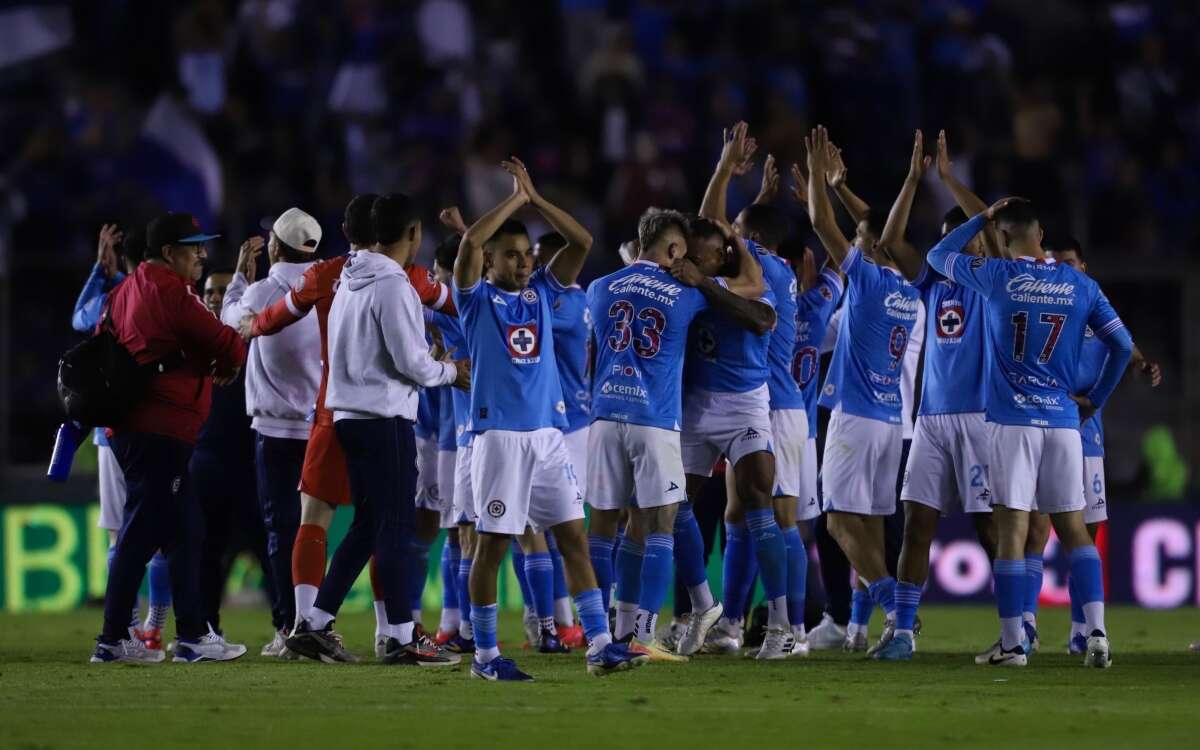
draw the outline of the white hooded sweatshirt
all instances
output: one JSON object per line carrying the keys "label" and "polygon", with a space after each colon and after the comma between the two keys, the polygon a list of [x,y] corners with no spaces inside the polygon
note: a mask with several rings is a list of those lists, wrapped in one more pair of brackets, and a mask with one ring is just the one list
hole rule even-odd
{"label": "white hooded sweatshirt", "polygon": [[419,387],[433,387],[452,383],[458,374],[453,364],[436,361],[429,355],[420,301],[401,265],[384,254],[364,251],[355,254],[342,269],[328,321],[329,378],[325,404],[334,412],[334,420],[400,417],[415,421]]}

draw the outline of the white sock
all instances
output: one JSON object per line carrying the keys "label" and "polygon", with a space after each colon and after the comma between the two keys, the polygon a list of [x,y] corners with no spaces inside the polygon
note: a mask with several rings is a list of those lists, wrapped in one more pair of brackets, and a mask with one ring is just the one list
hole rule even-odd
{"label": "white sock", "polygon": [[373,604],[376,621],[376,627],[375,631],[377,636],[383,634],[387,633],[388,622],[385,604],[383,600],[374,600]]}
{"label": "white sock", "polygon": [[909,641],[914,640],[914,634],[912,630],[902,629],[897,629],[894,634],[896,636],[903,636],[907,637]]}
{"label": "white sock", "polygon": [[486,648],[481,648],[477,646],[474,657],[477,664],[485,664],[500,656],[500,651],[498,647]]}
{"label": "white sock", "polygon": [[786,595],[767,600],[768,614],[768,625],[772,627],[778,627],[790,629],[790,624],[788,619],[787,602]]}
{"label": "white sock", "polygon": [[450,632],[460,629],[461,615],[459,608],[443,608],[440,619],[439,626],[439,630],[446,632]]}
{"label": "white sock", "polygon": [[1104,614],[1104,601],[1096,601],[1083,604],[1083,610],[1085,618],[1085,631],[1084,635],[1089,636],[1098,629],[1102,634],[1106,632]]}
{"label": "white sock", "polygon": [[312,630],[319,630],[323,629],[331,622],[335,619],[333,615],[313,605],[309,614],[306,618]]}
{"label": "white sock", "polygon": [[851,621],[846,628],[846,634],[848,638],[853,638],[860,633],[866,635],[868,631],[866,626]]}
{"label": "white sock", "polygon": [[1036,629],[1036,615],[1032,612],[1026,611],[1022,613],[1023,621],[1030,623],[1030,625]]}
{"label": "white sock", "polygon": [[615,635],[619,640],[634,632],[636,625],[636,617],[638,608],[636,603],[619,602],[615,602],[617,610],[615,628]]}
{"label": "white sock", "polygon": [[1071,622],[1071,636],[1080,635],[1087,636],[1086,625],[1087,624],[1078,622]]}
{"label": "white sock", "polygon": [[412,642],[414,635],[414,622],[410,621],[402,624],[385,624],[383,634],[395,639],[402,645]]}
{"label": "white sock", "polygon": [[166,625],[170,608],[169,605],[151,605],[148,610],[147,617],[142,629],[146,631],[157,629],[161,630]]}
{"label": "white sock", "polygon": [[799,641],[803,640],[807,638],[807,634],[804,623],[792,624],[792,631],[795,638]]}
{"label": "white sock", "polygon": [[554,618],[556,623],[565,627],[571,627],[574,623],[574,616],[570,599],[565,597],[555,600],[554,607]]}
{"label": "white sock", "polygon": [[318,591],[318,587],[310,584],[298,584],[294,586],[294,596],[296,608],[297,619],[297,623],[307,618],[311,610],[314,606]]}
{"label": "white sock", "polygon": [[474,636],[473,633],[473,625],[467,617],[460,620],[459,631],[461,638],[468,640],[472,640]]}
{"label": "white sock", "polygon": [[612,643],[612,634],[605,632],[590,641],[587,653],[589,655],[593,655],[599,652],[606,646]]}
{"label": "white sock", "polygon": [[890,622],[894,624],[896,620],[896,612],[895,608],[894,608],[885,612],[885,620]]}
{"label": "white sock", "polygon": [[652,613],[646,610],[638,609],[636,613],[635,626],[635,638],[644,642],[652,642],[654,639],[658,616],[657,613]]}
{"label": "white sock", "polygon": [[691,600],[692,612],[697,613],[702,613],[715,606],[715,601],[712,595],[707,579],[699,585],[688,587],[689,598]]}
{"label": "white sock", "polygon": [[1021,644],[1024,636],[1024,632],[1022,624],[1022,617],[1015,617],[1001,618],[1001,642],[1002,648],[1006,651],[1011,651]]}

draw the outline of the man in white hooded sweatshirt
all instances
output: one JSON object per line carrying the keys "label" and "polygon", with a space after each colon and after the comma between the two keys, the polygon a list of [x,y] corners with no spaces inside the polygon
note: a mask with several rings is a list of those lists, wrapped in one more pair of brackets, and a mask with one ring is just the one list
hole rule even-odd
{"label": "man in white hooded sweatshirt", "polygon": [[[293,598],[286,594],[292,589],[291,553],[301,519],[300,478],[311,425],[309,421],[321,379],[320,334],[315,316],[311,316],[276,336],[255,339],[250,343],[246,380],[246,409],[255,432],[255,469],[260,510],[267,533],[269,568],[277,595],[271,609],[275,635],[261,650],[264,656],[279,656],[296,615]],[[221,321],[235,329],[245,315],[268,307],[300,285],[303,275],[313,264],[322,232],[317,220],[302,210],[293,206],[274,220],[266,246],[271,266],[266,278],[255,281],[256,260],[265,242],[257,235],[241,245],[236,273],[225,294],[221,310]]]}
{"label": "man in white hooded sweatshirt", "polygon": [[419,387],[469,386],[470,361],[433,360],[426,346],[420,301],[404,269],[421,243],[421,224],[417,206],[404,194],[377,197],[371,213],[377,243],[371,251],[356,253],[343,268],[328,320],[329,378],[325,405],[332,410],[338,438],[345,450],[355,513],[354,521],[334,556],[310,614],[298,623],[286,647],[307,657],[327,662],[355,660],[333,633],[333,619],[354,581],[373,553],[387,616],[387,639],[382,660],[386,663],[441,667],[458,663],[460,657],[442,651],[433,641],[414,632],[407,572],[414,527],[416,480],[414,428]]}

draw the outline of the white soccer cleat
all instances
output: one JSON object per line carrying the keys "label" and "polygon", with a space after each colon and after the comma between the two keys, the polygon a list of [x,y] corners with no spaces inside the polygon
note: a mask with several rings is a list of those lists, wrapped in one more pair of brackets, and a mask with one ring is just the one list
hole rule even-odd
{"label": "white soccer cleat", "polygon": [[677,646],[677,653],[690,656],[700,651],[705,644],[708,634],[724,613],[722,602],[714,602],[713,606],[699,614],[693,613],[688,622],[687,628]]}
{"label": "white soccer cleat", "polygon": [[790,656],[803,658],[809,656],[811,648],[808,640],[808,636],[805,632],[803,626],[800,626],[799,630],[793,630],[793,638],[794,644]]}
{"label": "white soccer cleat", "polygon": [[867,652],[869,647],[868,635],[864,632],[858,632],[853,636],[847,635],[842,643],[842,650],[849,653]]}
{"label": "white soccer cleat", "polygon": [[990,666],[1009,667],[1022,667],[1026,666],[1028,662],[1028,658],[1022,647],[1019,645],[1010,651],[1005,650],[1001,647],[997,652],[991,654],[985,664]]}
{"label": "white soccer cleat", "polygon": [[787,659],[791,654],[794,644],[794,639],[790,627],[771,626],[767,628],[763,643],[755,656],[755,660],[780,660]]}
{"label": "white soccer cleat", "polygon": [[132,629],[130,629],[129,638],[122,639],[115,644],[98,643],[90,661],[92,663],[112,663],[116,662],[131,663],[157,663],[165,660],[165,652],[160,649],[149,649],[143,641],[135,637]]}
{"label": "white soccer cleat", "polygon": [[876,653],[882,649],[893,639],[895,632],[895,622],[892,620],[885,620],[884,627],[878,642],[868,648],[867,653],[868,657],[874,657]]}
{"label": "white soccer cleat", "polygon": [[989,664],[991,658],[995,655],[999,654],[1002,650],[1002,644],[999,639],[987,649],[981,652],[974,657],[975,664],[980,665],[985,665]]}
{"label": "white soccer cleat", "polygon": [[273,639],[262,647],[260,655],[268,657],[284,658],[283,653],[287,651],[285,642],[288,635],[286,630],[280,630],[275,633]]}
{"label": "white soccer cleat", "polygon": [[384,634],[376,633],[374,644],[374,651],[377,658],[381,659],[386,656],[389,636]]}
{"label": "white soccer cleat", "polygon": [[525,609],[523,617],[523,627],[526,637],[526,641],[531,649],[537,649],[540,644],[541,625],[537,615],[533,610]]}
{"label": "white soccer cleat", "polygon": [[1087,647],[1084,662],[1085,666],[1097,668],[1109,668],[1112,663],[1109,640],[1097,630],[1087,639]]}
{"label": "white soccer cleat", "polygon": [[711,654],[729,655],[739,653],[743,645],[743,631],[740,624],[732,621],[725,617],[721,617],[718,621],[709,631],[702,649],[702,653]]}
{"label": "white soccer cleat", "polygon": [[241,644],[228,643],[222,636],[214,631],[210,627],[209,631],[198,639],[194,641],[179,640],[173,661],[179,663],[195,663],[211,661],[228,661],[236,659],[246,654],[246,647]]}
{"label": "white soccer cleat", "polygon": [[829,614],[825,614],[821,622],[808,633],[808,642],[811,650],[834,650],[842,648],[846,638],[846,628],[838,625]]}
{"label": "white soccer cleat", "polygon": [[656,636],[660,645],[671,651],[676,651],[680,642],[687,630],[689,622],[691,618],[691,612],[682,614],[679,618],[673,618],[669,624],[659,630]]}

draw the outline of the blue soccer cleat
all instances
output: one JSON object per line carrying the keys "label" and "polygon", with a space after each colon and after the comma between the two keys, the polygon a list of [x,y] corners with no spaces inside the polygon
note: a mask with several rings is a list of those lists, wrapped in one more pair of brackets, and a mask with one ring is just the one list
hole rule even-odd
{"label": "blue soccer cleat", "polygon": [[553,630],[545,628],[541,628],[537,642],[537,649],[540,653],[549,654],[566,654],[571,652],[570,648],[563,644],[557,633]]}
{"label": "blue soccer cleat", "polygon": [[473,654],[476,648],[474,639],[463,638],[460,634],[456,634],[448,640],[444,646],[445,650],[455,653],[462,654]]}
{"label": "blue soccer cleat", "polygon": [[1087,636],[1081,633],[1076,633],[1070,638],[1068,646],[1068,655],[1082,655],[1086,653],[1087,649]]}
{"label": "blue soccer cleat", "polygon": [[1022,623],[1025,637],[1022,645],[1023,645],[1027,655],[1031,655],[1040,649],[1040,641],[1036,627],[1028,620],[1024,620]]}
{"label": "blue soccer cleat", "polygon": [[504,681],[533,682],[533,677],[521,671],[512,660],[499,656],[484,664],[472,660],[471,676],[490,681]]}
{"label": "blue soccer cleat", "polygon": [[914,652],[914,645],[912,640],[909,636],[902,634],[896,634],[878,649],[873,656],[874,659],[884,661],[896,661],[911,660]]}
{"label": "blue soccer cleat", "polygon": [[624,671],[640,666],[650,661],[650,657],[643,653],[635,653],[630,651],[626,644],[618,643],[610,643],[595,653],[589,653],[587,657],[587,673],[596,676],[604,676],[615,672]]}

